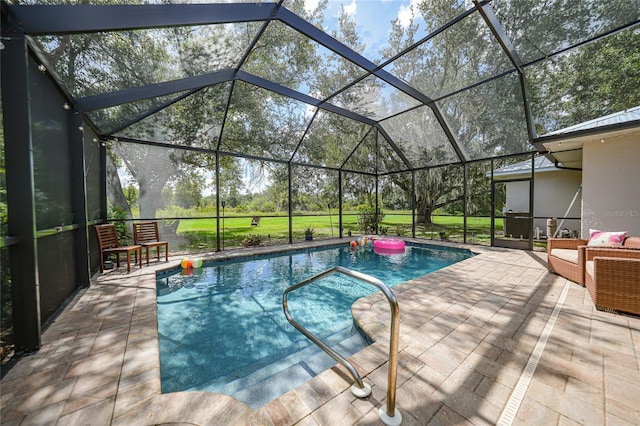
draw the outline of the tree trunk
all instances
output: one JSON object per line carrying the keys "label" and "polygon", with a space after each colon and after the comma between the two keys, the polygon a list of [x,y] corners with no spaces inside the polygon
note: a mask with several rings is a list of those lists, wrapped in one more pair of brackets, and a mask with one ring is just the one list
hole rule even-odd
{"label": "tree trunk", "polygon": [[162,207],[162,189],[164,185],[152,184],[144,185],[141,181],[140,185],[139,194],[140,218],[143,219],[155,219],[157,210]]}
{"label": "tree trunk", "polygon": [[132,218],[131,210],[123,191],[121,182],[115,165],[110,155],[107,155],[106,169],[107,191],[107,195],[109,200],[113,206],[126,212],[126,218]]}
{"label": "tree trunk", "polygon": [[432,223],[431,216],[433,211],[431,207],[426,205],[420,206],[419,203],[416,207],[416,212],[417,216],[416,220],[417,224],[420,224],[429,225]]}

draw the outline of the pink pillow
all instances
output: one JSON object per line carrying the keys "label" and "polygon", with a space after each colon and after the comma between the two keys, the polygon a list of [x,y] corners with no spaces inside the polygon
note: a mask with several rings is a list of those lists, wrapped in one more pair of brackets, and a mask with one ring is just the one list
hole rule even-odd
{"label": "pink pillow", "polygon": [[621,247],[626,237],[627,233],[626,231],[620,232],[605,232],[603,231],[590,229],[590,236],[587,246],[600,246]]}

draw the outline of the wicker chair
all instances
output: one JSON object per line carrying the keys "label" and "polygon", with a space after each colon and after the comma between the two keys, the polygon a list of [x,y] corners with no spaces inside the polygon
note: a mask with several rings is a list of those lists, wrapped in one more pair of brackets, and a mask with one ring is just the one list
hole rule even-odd
{"label": "wicker chair", "polygon": [[630,237],[625,240],[622,248],[611,248],[602,247],[587,248],[585,256],[585,285],[597,309],[608,309],[640,315],[640,237]]}
{"label": "wicker chair", "polygon": [[547,262],[549,271],[553,272],[579,284],[584,286],[585,251],[588,240],[576,239],[550,238],[547,242],[547,249],[548,257]]}

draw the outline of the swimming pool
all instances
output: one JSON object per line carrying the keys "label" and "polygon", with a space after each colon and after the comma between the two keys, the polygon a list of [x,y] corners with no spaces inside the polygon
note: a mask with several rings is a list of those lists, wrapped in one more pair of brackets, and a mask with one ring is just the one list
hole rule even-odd
{"label": "swimming pool", "polygon": [[[211,263],[187,276],[179,271],[171,274],[158,275],[157,286],[158,326],[162,387],[162,391],[202,390],[219,391],[227,383],[249,375],[264,367],[305,349],[312,344],[288,323],[282,310],[282,294],[288,286],[337,265],[372,275],[391,286],[413,279],[472,256],[471,251],[420,245],[408,245],[404,253],[391,256],[378,255],[370,249],[353,250],[344,245],[325,248],[286,252],[273,255],[258,256]],[[349,338],[352,321],[350,307],[356,299],[375,292],[376,288],[342,275],[336,274],[290,294],[288,305],[294,318],[313,333],[324,339]]]}

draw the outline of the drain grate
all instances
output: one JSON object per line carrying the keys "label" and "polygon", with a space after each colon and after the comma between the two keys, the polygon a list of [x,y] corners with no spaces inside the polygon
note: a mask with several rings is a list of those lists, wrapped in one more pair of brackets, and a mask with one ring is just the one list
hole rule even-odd
{"label": "drain grate", "polygon": [[541,334],[520,378],[517,383],[497,423],[498,426],[512,426],[534,374],[540,359],[543,353],[550,335],[564,303],[571,284],[566,282],[562,292]]}

